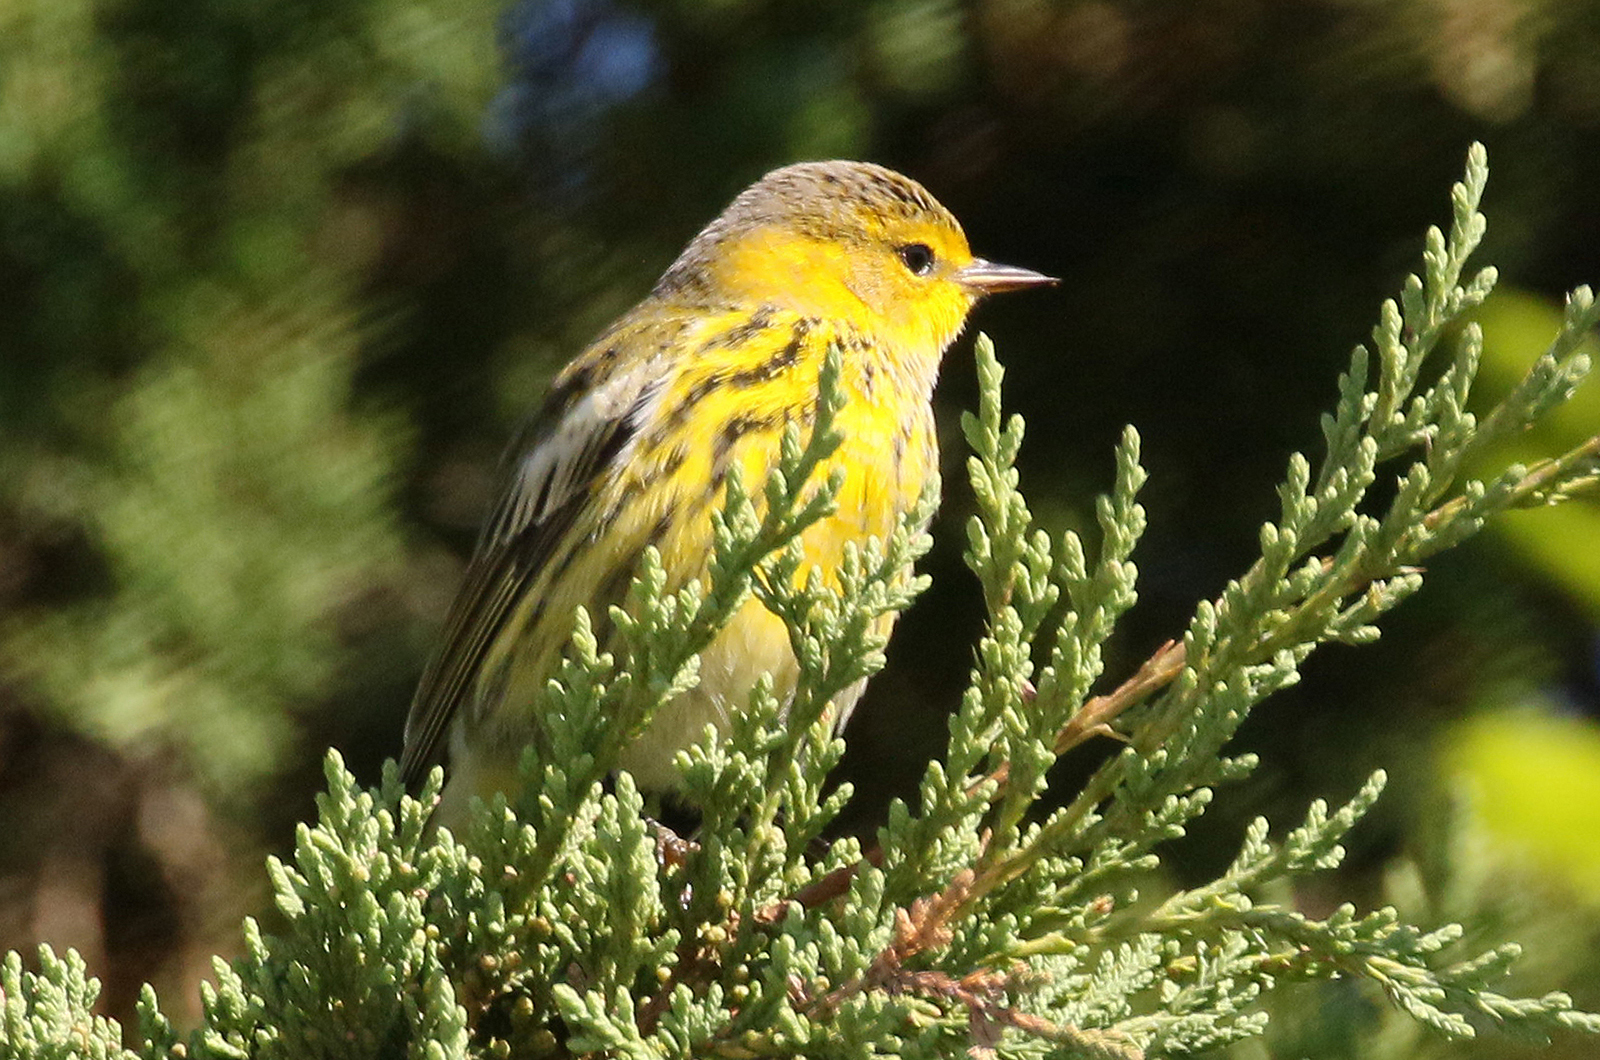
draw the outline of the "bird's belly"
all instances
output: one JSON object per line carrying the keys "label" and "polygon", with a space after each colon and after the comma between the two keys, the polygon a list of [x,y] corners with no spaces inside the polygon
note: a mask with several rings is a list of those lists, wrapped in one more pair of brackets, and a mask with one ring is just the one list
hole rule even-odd
{"label": "bird's belly", "polygon": [[623,752],[618,765],[632,773],[643,790],[669,790],[679,786],[673,759],[677,752],[701,740],[708,724],[725,735],[735,714],[745,709],[751,691],[761,675],[771,675],[774,693],[783,701],[792,695],[798,670],[782,620],[765,609],[758,600],[749,599],[700,656],[700,682],[692,689],[660,707],[646,731]]}
{"label": "bird's belly", "polygon": [[[798,670],[783,620],[751,597],[701,655],[699,685],[661,707],[644,734],[622,754],[620,765],[630,771],[646,791],[677,787],[677,774],[672,762],[676,753],[701,739],[708,724],[724,735],[733,717],[746,708],[751,691],[761,676],[770,675],[774,694],[782,701],[792,698]],[[930,434],[913,445],[871,444],[872,435],[860,435],[836,457],[846,469],[835,512],[803,533],[804,560],[796,576],[802,580],[816,570],[827,585],[837,587],[837,574],[849,543],[861,547],[869,536],[886,541],[933,475]],[[835,724],[842,727],[864,689],[863,680],[834,698]],[[887,640],[897,616],[890,614],[874,622],[874,633]],[[708,551],[708,539],[689,546]],[[915,468],[904,457],[914,449]],[[860,452],[864,438],[871,451]]]}

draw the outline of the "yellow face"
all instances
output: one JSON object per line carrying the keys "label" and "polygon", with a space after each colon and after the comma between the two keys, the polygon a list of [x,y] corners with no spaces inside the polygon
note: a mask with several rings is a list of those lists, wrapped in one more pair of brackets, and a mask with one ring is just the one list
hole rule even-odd
{"label": "yellow face", "polygon": [[974,261],[961,229],[927,220],[863,216],[861,228],[850,238],[820,237],[779,224],[752,229],[725,246],[717,270],[719,287],[736,298],[772,302],[807,316],[848,322],[875,339],[917,352],[939,353],[957,336],[979,293],[959,280],[959,271]]}

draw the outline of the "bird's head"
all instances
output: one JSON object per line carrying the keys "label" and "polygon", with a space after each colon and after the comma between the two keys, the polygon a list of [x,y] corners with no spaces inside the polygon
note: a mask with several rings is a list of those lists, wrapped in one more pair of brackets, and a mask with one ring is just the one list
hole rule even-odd
{"label": "bird's head", "polygon": [[976,300],[990,293],[1054,283],[1054,279],[1029,270],[976,259],[956,218],[917,182],[876,164],[846,161],[804,162],[775,170],[745,190],[689,246],[663,278],[659,290],[694,290],[697,296],[736,305],[772,304],[820,319],[849,322],[859,331],[914,355],[937,358],[959,332]]}

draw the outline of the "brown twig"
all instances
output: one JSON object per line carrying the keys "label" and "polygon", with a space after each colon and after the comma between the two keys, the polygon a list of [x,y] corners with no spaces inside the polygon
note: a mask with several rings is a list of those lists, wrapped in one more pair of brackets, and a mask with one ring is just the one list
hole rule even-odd
{"label": "brown twig", "polygon": [[1097,735],[1123,739],[1111,726],[1111,722],[1132,706],[1142,702],[1177,678],[1187,663],[1186,649],[1182,641],[1168,640],[1129,678],[1110,693],[1090,698],[1073,716],[1058,735],[1053,750],[1059,756]]}
{"label": "brown twig", "polygon": [[804,909],[816,908],[844,894],[863,863],[881,868],[884,858],[881,848],[874,843],[864,851],[861,861],[836,869],[798,891],[788,899],[773,903],[755,914],[755,922],[763,924],[775,924],[783,918],[786,909],[790,903],[797,903]]}
{"label": "brown twig", "polygon": [[1072,1043],[1105,1055],[1142,1060],[1144,1053],[1125,1036],[1112,1031],[1086,1031],[1014,1009],[1008,1003],[1008,993],[1018,973],[983,967],[960,977],[935,969],[909,969],[904,965],[917,955],[944,947],[954,938],[950,920],[969,902],[977,878],[972,869],[962,870],[939,894],[916,900],[910,907],[897,910],[894,940],[878,954],[864,974],[819,996],[807,998],[802,991],[795,998],[801,1010],[827,1019],[850,999],[876,989],[892,995],[910,994],[960,1005],[966,1009],[972,1042],[967,1055],[974,1060],[989,1060],[997,1055],[1000,1034],[1006,1026],[1048,1040]]}
{"label": "brown twig", "polygon": [[875,989],[886,989],[893,993],[905,992],[922,977],[932,974],[953,981],[946,973],[925,973],[907,972],[903,967],[906,961],[920,953],[943,947],[953,938],[949,923],[950,915],[965,902],[976,877],[972,869],[961,871],[939,894],[917,899],[910,907],[895,910],[895,937],[875,958],[864,974],[810,1000],[804,1009],[824,1017],[831,1016],[850,998]]}

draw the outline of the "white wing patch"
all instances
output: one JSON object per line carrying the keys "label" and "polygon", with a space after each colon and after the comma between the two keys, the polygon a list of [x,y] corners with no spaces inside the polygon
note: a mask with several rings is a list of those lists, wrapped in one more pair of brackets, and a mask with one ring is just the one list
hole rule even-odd
{"label": "white wing patch", "polygon": [[501,547],[531,526],[543,522],[592,482],[602,453],[620,429],[625,439],[623,446],[611,456],[611,460],[625,459],[635,444],[640,423],[648,422],[666,382],[664,373],[650,379],[645,371],[627,372],[604,386],[585,394],[567,410],[548,435],[539,439],[530,450],[516,458],[520,461],[492,524],[492,541],[485,541],[479,548]]}

